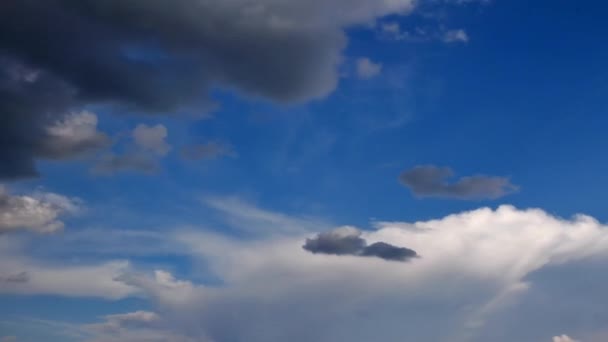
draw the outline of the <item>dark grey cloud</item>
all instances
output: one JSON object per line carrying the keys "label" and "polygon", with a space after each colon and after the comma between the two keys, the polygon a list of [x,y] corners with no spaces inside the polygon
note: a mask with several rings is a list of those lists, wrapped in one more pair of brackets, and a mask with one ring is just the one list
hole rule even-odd
{"label": "dark grey cloud", "polygon": [[189,160],[210,160],[219,158],[224,156],[229,157],[236,158],[238,155],[231,145],[222,142],[216,141],[206,143],[186,146],[182,148],[181,153],[182,158]]}
{"label": "dark grey cloud", "polygon": [[512,193],[518,190],[518,186],[514,185],[510,182],[509,178],[483,175],[477,175],[460,178],[452,182],[448,180],[454,176],[454,172],[449,167],[439,167],[432,165],[425,165],[423,166],[417,166],[412,169],[404,171],[399,178],[400,182],[411,190],[416,196],[425,197],[444,197],[468,200],[477,199],[495,199]]}
{"label": "dark grey cloud", "polygon": [[372,256],[380,258],[387,260],[404,261],[417,257],[417,253],[413,250],[403,247],[397,247],[384,242],[376,242],[364,248],[361,253],[362,256]]}
{"label": "dark grey cloud", "polygon": [[307,239],[302,248],[314,254],[345,255],[350,255],[368,257],[375,257],[391,261],[406,261],[419,256],[416,252],[407,248],[394,246],[384,242],[378,242],[368,245],[365,239],[361,238],[361,232],[357,229],[350,227],[342,227],[329,232],[319,233],[315,238]]}
{"label": "dark grey cloud", "polygon": [[88,105],[107,105],[132,111],[152,113],[195,112],[207,107],[211,102],[206,94],[213,88],[234,90],[247,96],[260,97],[279,102],[297,102],[325,96],[335,88],[338,78],[337,66],[347,41],[344,30],[350,26],[368,23],[379,17],[390,14],[406,14],[413,8],[413,0],[381,1],[372,0],[288,1],[260,0],[213,1],[181,0],[169,1],[117,0],[98,1],[94,0],[5,0],[0,2],[0,114],[2,121],[0,128],[0,179],[12,179],[37,176],[35,161],[40,158],[65,159],[82,152],[83,148],[63,148],[61,143],[50,149],[48,127],[73,112],[79,112]]}

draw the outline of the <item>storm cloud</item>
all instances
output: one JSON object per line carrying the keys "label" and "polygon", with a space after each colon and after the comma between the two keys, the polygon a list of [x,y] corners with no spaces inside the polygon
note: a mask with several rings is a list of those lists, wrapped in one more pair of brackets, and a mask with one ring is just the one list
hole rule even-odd
{"label": "storm cloud", "polygon": [[357,25],[367,24],[380,17],[391,14],[408,14],[413,8],[414,0],[380,1],[371,0],[293,1],[262,0],[213,1],[179,0],[171,1],[115,0],[102,1],[86,0],[53,0],[49,1],[8,0],[0,2],[0,113],[3,123],[0,129],[0,179],[12,179],[37,176],[35,161],[40,158],[59,159],[74,157],[74,149],[47,150],[50,138],[48,128],[71,113],[78,112],[91,105],[107,105],[133,111],[149,113],[198,112],[211,105],[207,92],[215,88],[232,90],[249,97],[259,97],[279,102],[300,102],[325,96],[335,88],[338,81],[338,65],[347,42],[345,29]]}
{"label": "storm cloud", "polygon": [[425,165],[423,166],[417,166],[412,169],[404,171],[399,178],[400,182],[411,190],[414,195],[421,197],[441,197],[461,199],[465,200],[484,199],[496,199],[512,193],[518,190],[518,186],[512,184],[508,178],[482,175],[477,175],[460,178],[450,183],[448,180],[454,176],[454,172],[449,167],[439,167],[432,165]]}
{"label": "storm cloud", "polygon": [[361,238],[361,233],[358,229],[351,227],[341,227],[329,232],[320,233],[315,237],[311,239],[307,239],[302,248],[314,254],[345,255],[350,255],[368,257],[375,257],[391,261],[405,261],[419,256],[416,252],[407,248],[394,246],[384,242],[378,242],[368,245],[365,239]]}

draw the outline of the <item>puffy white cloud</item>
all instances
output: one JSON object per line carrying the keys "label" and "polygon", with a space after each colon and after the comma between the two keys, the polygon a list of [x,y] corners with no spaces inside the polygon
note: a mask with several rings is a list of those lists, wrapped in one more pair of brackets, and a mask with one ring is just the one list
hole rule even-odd
{"label": "puffy white cloud", "polygon": [[382,69],[382,63],[375,63],[366,57],[362,57],[356,60],[356,70],[357,76],[361,79],[370,79],[380,74]]}
{"label": "puffy white cloud", "polygon": [[63,229],[64,223],[59,219],[64,215],[76,212],[81,204],[78,199],[70,198],[54,193],[42,192],[38,192],[28,195],[12,195],[4,186],[0,185],[0,233],[4,233],[19,230],[29,230],[44,233],[54,232]]}
{"label": "puffy white cloud", "polygon": [[[202,231],[182,231],[175,237],[207,263],[210,269],[221,281],[221,286],[205,286],[174,278],[170,273],[158,270],[152,278],[138,274],[122,278],[126,284],[139,288],[155,299],[168,321],[195,337],[201,334],[214,340],[254,341],[367,341],[371,340],[396,341],[411,339],[441,341],[475,341],[476,332],[483,330],[487,320],[510,305],[516,307],[518,298],[525,296],[532,283],[528,276],[539,270],[595,256],[608,256],[608,228],[590,217],[578,216],[571,220],[556,218],[538,209],[518,210],[510,206],[502,206],[496,210],[485,208],[424,222],[376,222],[374,231],[363,232],[360,236],[371,243],[382,241],[395,245],[411,247],[423,256],[408,263],[396,263],[374,258],[364,258],[348,255],[310,254],[301,248],[305,240],[313,231],[269,234],[254,240],[242,240]],[[509,341],[506,336],[496,341]]]}
{"label": "puffy white cloud", "polygon": [[[222,219],[242,232],[259,227],[266,227],[252,238],[236,237],[199,229],[177,230],[147,236],[153,239],[173,241],[167,246],[196,259],[195,265],[205,265],[203,270],[193,269],[193,279],[218,279],[212,283],[204,284],[174,276],[171,272],[159,269],[151,273],[121,264],[105,264],[60,267],[30,260],[8,269],[5,265],[16,265],[15,258],[1,258],[0,268],[11,274],[27,272],[29,279],[19,287],[25,289],[36,281],[40,289],[20,290],[24,293],[49,293],[69,295],[88,295],[109,298],[144,295],[154,303],[154,312],[140,312],[106,316],[103,322],[86,326],[93,333],[89,341],[295,341],[393,341],[414,340],[448,342],[484,342],[489,333],[495,342],[508,342],[513,340],[509,333],[497,336],[490,331],[507,315],[526,315],[521,299],[531,295],[539,279],[531,276],[543,270],[592,259],[605,261],[608,256],[608,227],[587,216],[577,216],[569,220],[554,217],[539,209],[519,210],[508,205],[494,210],[485,208],[422,222],[374,222],[374,230],[364,232],[351,226],[338,229],[330,236],[340,238],[357,237],[369,243],[383,242],[396,246],[406,246],[420,253],[421,257],[406,263],[349,255],[312,254],[302,248],[307,239],[329,229],[327,223],[268,211],[234,198],[210,198],[205,202],[219,212]],[[526,335],[526,329],[517,332],[523,341],[534,341],[539,335],[551,340],[554,331],[541,330],[541,334]],[[571,342],[567,336],[557,336],[555,342]],[[569,292],[571,300],[582,294]],[[556,329],[547,325],[541,329]]]}

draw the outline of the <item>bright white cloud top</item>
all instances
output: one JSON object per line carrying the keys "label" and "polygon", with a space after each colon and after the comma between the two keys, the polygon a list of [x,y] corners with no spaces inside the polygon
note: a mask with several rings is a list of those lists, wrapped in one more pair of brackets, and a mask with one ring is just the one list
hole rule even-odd
{"label": "bright white cloud top", "polygon": [[[502,206],[495,210],[484,208],[423,222],[375,222],[373,230],[363,232],[361,236],[369,243],[384,242],[413,249],[421,256],[405,263],[348,255],[314,254],[302,249],[305,239],[315,235],[306,219],[269,212],[249,205],[251,215],[235,215],[217,203],[245,205],[242,201],[215,199],[211,203],[220,209],[225,221],[244,226],[265,218],[293,225],[289,230],[268,231],[252,240],[245,240],[200,229],[176,230],[153,241],[159,246],[171,246],[174,251],[208,265],[195,272],[193,279],[216,278],[212,283],[181,279],[164,270],[149,271],[114,262],[86,267],[61,266],[54,269],[42,268],[40,260],[17,263],[3,259],[15,271],[27,272],[29,279],[19,284],[19,291],[3,286],[0,291],[12,293],[38,293],[115,298],[143,295],[153,300],[160,316],[146,315],[155,324],[154,329],[196,340],[223,341],[368,341],[372,340],[397,341],[416,339],[428,341],[476,341],[487,332],[486,326],[502,315],[527,315],[518,308],[535,284],[530,277],[536,272],[586,260],[608,257],[608,227],[587,216],[577,216],[570,220],[554,217],[539,209],[519,210],[511,206]],[[108,319],[107,325],[117,326],[116,316]],[[120,336],[128,336],[129,329],[120,327]],[[547,332],[546,341],[554,334]],[[564,336],[553,339],[565,341]]]}

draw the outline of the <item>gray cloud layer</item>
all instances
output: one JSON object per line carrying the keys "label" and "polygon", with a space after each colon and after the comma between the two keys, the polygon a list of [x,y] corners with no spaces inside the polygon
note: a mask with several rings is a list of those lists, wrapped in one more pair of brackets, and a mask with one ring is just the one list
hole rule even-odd
{"label": "gray cloud layer", "polygon": [[460,178],[450,184],[449,179],[454,176],[454,172],[450,168],[431,165],[424,165],[415,167],[402,173],[399,178],[400,182],[411,190],[416,196],[425,197],[444,197],[468,200],[473,199],[495,199],[509,194],[518,190],[518,186],[512,184],[508,178],[482,175],[477,175]]}
{"label": "gray cloud layer", "polygon": [[264,0],[253,2],[247,0],[221,1],[178,0],[174,1],[112,0],[53,0],[49,1],[8,0],[0,2],[0,114],[2,118],[0,129],[0,178],[11,179],[36,176],[35,160],[39,158],[63,159],[73,157],[74,149],[53,149],[51,154],[46,148],[51,137],[45,128],[90,104],[106,104],[144,112],[197,111],[210,103],[206,95],[209,89],[217,87],[234,90],[247,95],[282,102],[303,101],[324,96],[335,88],[338,78],[337,66],[347,41],[344,31],[347,27],[368,23],[383,15],[408,13],[413,8],[413,0],[340,0],[288,1]]}
{"label": "gray cloud layer", "polygon": [[392,261],[406,261],[418,256],[416,252],[407,248],[394,246],[384,242],[378,242],[368,245],[365,239],[361,238],[361,232],[354,228],[344,227],[328,232],[320,233],[315,237],[311,239],[307,239],[302,248],[314,254],[347,255],[374,257]]}

